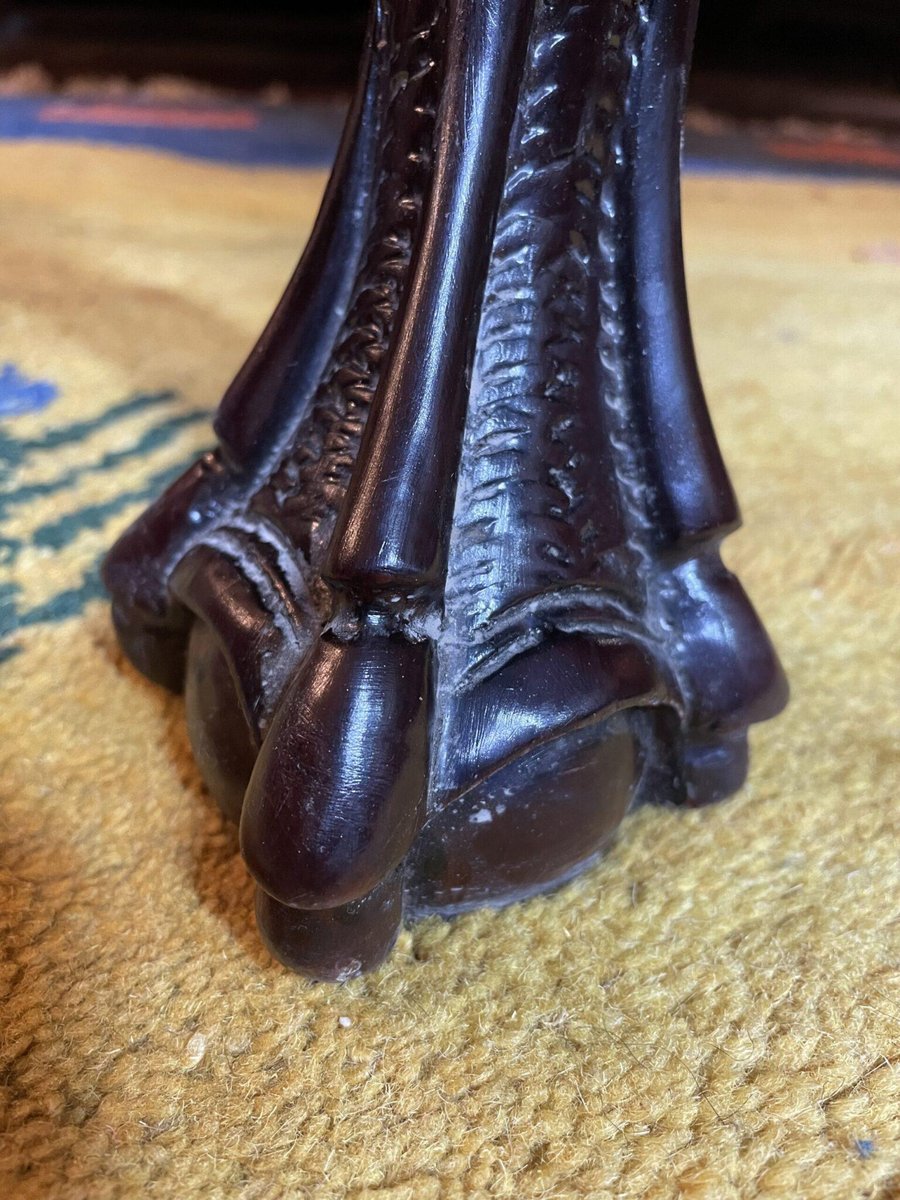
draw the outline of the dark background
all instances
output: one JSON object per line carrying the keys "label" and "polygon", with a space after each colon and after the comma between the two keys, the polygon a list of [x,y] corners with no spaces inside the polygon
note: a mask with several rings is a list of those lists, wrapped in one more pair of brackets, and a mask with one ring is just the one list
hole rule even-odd
{"label": "dark background", "polygon": [[[181,76],[231,90],[259,90],[278,82],[297,95],[347,88],[354,77],[368,0],[299,0],[291,5],[255,0],[239,8],[209,0],[98,0],[63,3],[51,0],[0,0],[0,72],[29,63],[40,64],[59,85],[75,76],[123,76],[136,82],[158,75]],[[900,127],[900,0],[702,0],[692,83],[692,102],[735,116],[792,116]]]}

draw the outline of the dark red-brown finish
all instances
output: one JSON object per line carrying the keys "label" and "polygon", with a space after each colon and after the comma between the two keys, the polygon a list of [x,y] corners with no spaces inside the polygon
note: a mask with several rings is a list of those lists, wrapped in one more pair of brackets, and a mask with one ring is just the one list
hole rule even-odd
{"label": "dark red-brown finish", "polygon": [[286,964],[315,978],[344,980],[384,960],[404,919],[512,901],[558,885],[598,858],[628,808],[646,799],[698,805],[733,793],[746,776],[748,724],[774,715],[786,701],[786,684],[772,647],[739,583],[720,563],[718,544],[740,519],[705,406],[691,343],[681,253],[678,166],[681,109],[694,19],[693,0],[377,0],[360,85],[317,224],[300,264],[260,341],[224,398],[215,424],[220,448],[200,461],[120,538],[104,568],[119,637],[134,663],[154,680],[185,692],[190,737],[206,784],[240,825],[243,854],[260,888],[256,915],[267,946]]}

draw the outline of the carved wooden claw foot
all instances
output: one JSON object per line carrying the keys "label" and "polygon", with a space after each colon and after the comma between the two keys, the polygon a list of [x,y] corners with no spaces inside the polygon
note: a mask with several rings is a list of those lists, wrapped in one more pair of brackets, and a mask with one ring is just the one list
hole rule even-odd
{"label": "carved wooden claw foot", "polygon": [[258,925],[276,957],[317,979],[344,979],[383,961],[404,919],[512,900],[558,885],[596,859],[629,806],[646,798],[698,805],[731,793],[745,778],[747,726],[780,710],[787,692],[775,654],[739,584],[722,566],[717,546],[739,517],[704,405],[690,338],[681,260],[678,179],[679,120],[694,11],[689,0],[378,0],[359,89],[313,237],[272,320],[224,399],[215,424],[219,443],[122,536],[105,565],[118,633],[129,657],[152,679],[185,692],[190,738],[207,785],[241,826],[242,852],[259,885]]}

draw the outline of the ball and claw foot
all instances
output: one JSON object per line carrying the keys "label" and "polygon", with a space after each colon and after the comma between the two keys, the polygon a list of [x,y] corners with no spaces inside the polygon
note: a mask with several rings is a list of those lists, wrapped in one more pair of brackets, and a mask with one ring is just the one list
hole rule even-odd
{"label": "ball and claw foot", "polygon": [[345,980],[384,961],[404,920],[514,901],[558,886],[598,859],[628,809],[647,800],[700,806],[735,792],[747,773],[747,728],[782,708],[787,690],[777,658],[739,582],[722,566],[718,543],[739,523],[736,505],[709,420],[693,356],[681,263],[678,169],[680,113],[694,18],[692,0],[496,0],[382,0],[375,4],[358,91],[313,236],[276,312],[218,410],[218,449],[200,460],[123,535],[104,564],[118,636],[134,664],[157,683],[185,692],[189,736],[205,782],[229,817],[240,821],[242,854],[258,884],[257,921],[266,946],[288,967],[319,980]]}

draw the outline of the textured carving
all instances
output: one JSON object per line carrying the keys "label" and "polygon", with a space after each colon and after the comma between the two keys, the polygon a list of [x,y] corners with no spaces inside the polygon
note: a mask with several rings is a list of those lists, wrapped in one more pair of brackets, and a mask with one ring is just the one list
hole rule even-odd
{"label": "textured carving", "polygon": [[199,463],[122,537],[105,565],[119,635],[132,660],[155,680],[184,690],[192,746],[209,787],[241,825],[242,852],[259,884],[258,919],[264,938],[283,962],[318,978],[344,979],[383,960],[403,918],[513,900],[558,884],[597,859],[628,807],[645,799],[701,804],[733,792],[746,773],[746,726],[778,712],[787,694],[777,659],[739,583],[721,566],[717,546],[739,517],[709,422],[693,356],[681,264],[678,165],[680,113],[693,20],[691,0],[387,0],[375,4],[358,94],[311,243],[258,345],[224,398],[216,423],[221,449]]}
{"label": "textured carving", "polygon": [[273,517],[308,561],[319,566],[330,544],[334,523],[347,489],[371,402],[378,384],[380,369],[408,283],[412,249],[418,235],[431,162],[436,107],[438,100],[436,56],[442,39],[443,9],[433,0],[400,6],[395,17],[387,81],[388,95],[378,137],[379,178],[372,205],[372,221],[347,314],[311,406],[280,465],[250,502],[254,512]]}

